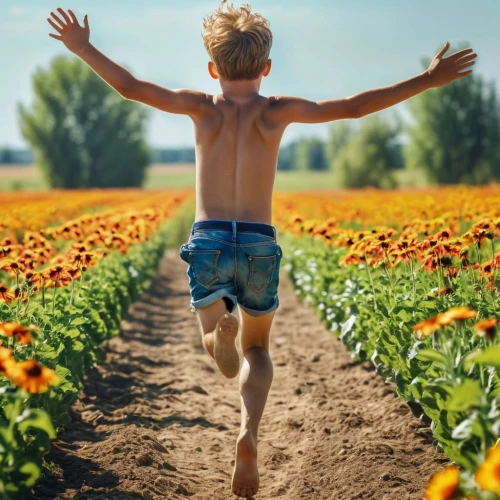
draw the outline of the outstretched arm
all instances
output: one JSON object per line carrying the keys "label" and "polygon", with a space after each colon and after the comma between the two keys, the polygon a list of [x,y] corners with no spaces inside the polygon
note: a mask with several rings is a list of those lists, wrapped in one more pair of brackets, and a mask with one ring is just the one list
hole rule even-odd
{"label": "outstretched arm", "polygon": [[109,59],[90,43],[90,30],[87,16],[84,17],[84,24],[83,28],[72,11],[68,10],[69,16],[63,9],[57,8],[62,18],[51,12],[53,19],[49,18],[47,20],[60,35],[48,34],[52,37],[63,42],[68,49],[83,60],[105,81],[125,98],[138,101],[167,112],[197,116],[202,110],[204,105],[207,101],[208,95],[200,92],[182,89],[170,90],[149,82],[137,79],[127,70]]}
{"label": "outstretched arm", "polygon": [[271,98],[270,113],[270,119],[285,125],[292,122],[303,123],[320,123],[343,119],[349,119],[360,118],[367,115],[390,107],[431,88],[440,87],[471,74],[473,70],[461,71],[473,65],[477,56],[470,48],[462,50],[446,58],[442,58],[450,46],[448,41],[443,48],[434,58],[430,66],[425,72],[408,79],[392,85],[363,92],[347,98],[316,102],[296,97],[277,97]]}

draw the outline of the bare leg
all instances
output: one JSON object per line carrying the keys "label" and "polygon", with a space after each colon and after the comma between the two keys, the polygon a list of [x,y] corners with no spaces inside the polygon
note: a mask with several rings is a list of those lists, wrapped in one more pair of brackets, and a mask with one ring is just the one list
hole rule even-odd
{"label": "bare leg", "polygon": [[[269,330],[275,313],[257,318],[251,318],[242,311],[244,329],[242,333],[242,346],[244,358],[240,374],[239,385],[241,397],[241,423],[240,432],[236,446],[236,456],[232,484],[233,493],[241,497],[247,498],[256,494],[259,487],[259,474],[257,464],[257,448],[259,423],[262,417],[273,378],[273,364],[268,350],[269,338]],[[245,326],[253,326],[253,336],[245,330]],[[251,346],[252,343],[261,344]]]}
{"label": "bare leg", "polygon": [[219,369],[224,376],[228,378],[232,378],[236,377],[239,371],[239,356],[235,344],[235,340],[237,336],[239,327],[239,323],[236,317],[229,313],[226,307],[225,301],[221,299],[213,304],[197,311],[203,339],[203,344],[206,350],[215,361]]}

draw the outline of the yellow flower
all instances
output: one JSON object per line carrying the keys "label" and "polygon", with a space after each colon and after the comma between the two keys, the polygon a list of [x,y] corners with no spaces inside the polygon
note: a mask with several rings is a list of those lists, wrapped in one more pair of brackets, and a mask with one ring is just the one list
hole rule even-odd
{"label": "yellow flower", "polygon": [[495,447],[491,448],[488,453],[484,462],[478,468],[475,475],[475,481],[484,491],[493,492],[500,495],[500,439]]}
{"label": "yellow flower", "polygon": [[428,483],[424,495],[424,500],[451,500],[457,495],[460,475],[460,470],[454,466],[447,466],[442,470],[434,474],[430,481]]}
{"label": "yellow flower", "polygon": [[30,359],[16,364],[16,365],[10,367],[6,375],[14,384],[31,393],[38,393],[45,392],[48,388],[48,384],[56,384],[59,380],[58,375],[52,370],[48,368],[40,366],[36,361]]}
{"label": "yellow flower", "polygon": [[13,355],[12,350],[2,346],[0,346],[0,374],[4,375],[8,372],[10,368],[16,364],[16,361]]}
{"label": "yellow flower", "polygon": [[438,323],[442,326],[446,326],[451,324],[456,320],[463,320],[477,317],[477,312],[473,310],[467,306],[459,306],[457,307],[453,307],[449,309],[445,313],[440,313],[437,317]]}
{"label": "yellow flower", "polygon": [[413,329],[419,339],[430,335],[440,327],[440,325],[437,320],[437,317],[433,317],[419,323],[413,327]]}
{"label": "yellow flower", "polygon": [[27,345],[31,343],[32,339],[31,335],[30,330],[39,330],[35,325],[31,325],[27,327],[21,325],[13,322],[4,322],[0,324],[0,335],[4,335],[8,337],[13,337],[17,339],[22,345]]}

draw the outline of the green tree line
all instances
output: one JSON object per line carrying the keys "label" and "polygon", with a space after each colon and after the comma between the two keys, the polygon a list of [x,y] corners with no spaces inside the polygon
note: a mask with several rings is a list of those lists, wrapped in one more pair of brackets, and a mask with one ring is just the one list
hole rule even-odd
{"label": "green tree line", "polygon": [[[394,171],[400,169],[422,172],[428,183],[465,184],[483,184],[500,180],[500,103],[497,96],[495,82],[485,82],[482,76],[474,73],[449,85],[424,92],[408,100],[411,123],[405,125],[396,114],[390,119],[382,118],[383,114],[377,113],[360,120],[334,122],[330,127],[328,138],[324,141],[314,138],[302,138],[281,149],[278,168],[282,170],[316,170],[331,171],[336,185],[346,187],[373,186],[383,188],[396,186]],[[424,70],[429,66],[431,60],[423,58],[421,62]],[[463,43],[456,51],[469,45]]]}
{"label": "green tree line", "polygon": [[[280,148],[277,168],[283,171],[332,171],[332,185],[343,187],[358,187],[369,186],[388,188],[396,186],[395,170],[421,171],[429,183],[456,183],[483,184],[500,179],[500,106],[494,82],[485,82],[480,74],[473,73],[446,86],[424,92],[407,101],[412,120],[405,124],[394,112],[391,118],[386,118],[384,113],[376,113],[359,120],[338,121],[330,125],[327,138],[304,137]],[[33,79],[35,101],[31,109],[18,105],[22,134],[31,147],[37,166],[43,173],[50,186],[69,188],[141,186],[144,179],[146,168],[153,162],[172,162],[191,163],[195,161],[194,148],[165,151],[153,151],[146,145],[145,132],[149,110],[141,104],[124,99],[78,58],[59,56],[53,59],[48,69],[38,69]],[[9,148],[0,149],[0,162],[13,162],[17,153]],[[421,62],[424,70],[431,63],[425,57]],[[457,50],[468,45],[463,43]]]}

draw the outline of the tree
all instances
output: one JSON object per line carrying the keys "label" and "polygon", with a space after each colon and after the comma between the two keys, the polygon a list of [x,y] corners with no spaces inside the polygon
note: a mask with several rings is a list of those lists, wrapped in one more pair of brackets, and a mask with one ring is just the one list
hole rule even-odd
{"label": "tree", "polygon": [[[482,77],[473,73],[446,86],[427,91],[409,100],[408,105],[416,124],[409,128],[409,142],[403,151],[408,169],[423,169],[431,182],[481,184],[500,178],[500,107],[493,82],[485,84]],[[431,60],[423,58],[422,65],[427,68]],[[458,50],[470,46],[462,43]]]}
{"label": "tree", "polygon": [[380,188],[393,188],[397,184],[392,171],[398,164],[397,148],[395,144],[400,131],[399,125],[394,125],[377,115],[372,115],[362,120],[360,129],[344,148],[336,162],[334,173],[339,186],[347,188],[357,188],[369,186]]}
{"label": "tree", "polygon": [[7,147],[0,149],[0,164],[8,164],[13,163],[13,152],[11,148]]}
{"label": "tree", "polygon": [[326,143],[325,148],[326,160],[330,170],[335,170],[336,164],[344,149],[356,133],[349,122],[345,120],[341,120],[333,123],[330,127],[329,132],[329,137]]}
{"label": "tree", "polygon": [[38,69],[33,78],[35,101],[31,111],[26,110],[22,105],[18,105],[22,134],[34,150],[36,164],[42,171],[49,185],[54,188],[100,188],[141,186],[145,176],[145,169],[151,161],[151,153],[144,140],[146,119],[149,111],[136,102],[125,99],[100,78],[94,71],[79,58],[58,55],[52,60],[49,70]]}
{"label": "tree", "polygon": [[327,170],[327,165],[325,153],[325,145],[319,138],[302,138],[297,142],[296,157],[296,169],[302,171],[311,171],[309,170],[322,171]]}
{"label": "tree", "polygon": [[296,169],[296,155],[297,143],[298,142],[294,141],[285,146],[281,147],[279,151],[277,166],[277,170],[282,171],[290,171]]}

